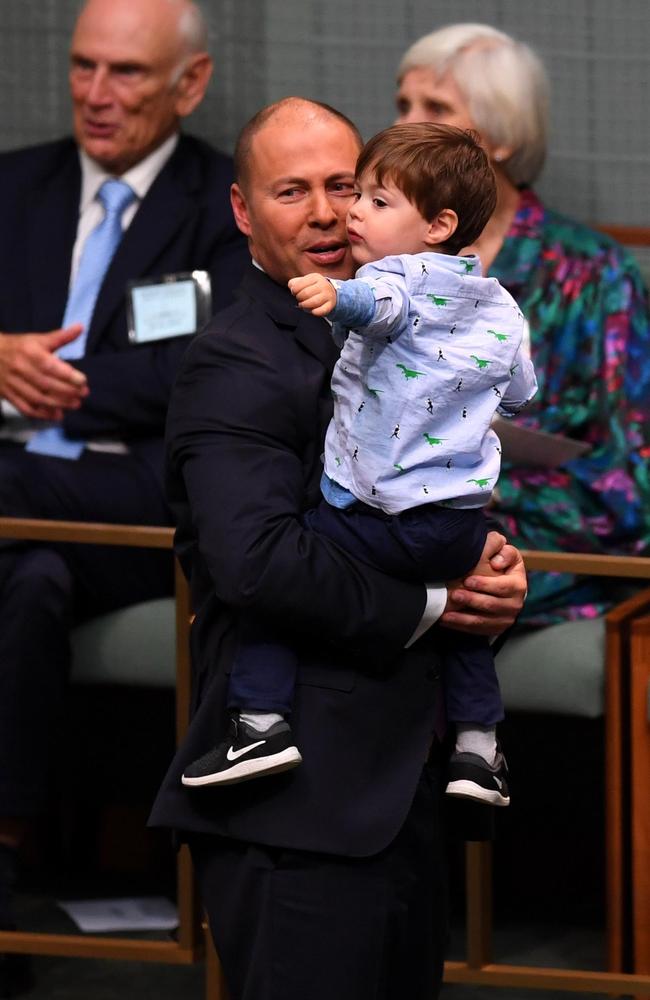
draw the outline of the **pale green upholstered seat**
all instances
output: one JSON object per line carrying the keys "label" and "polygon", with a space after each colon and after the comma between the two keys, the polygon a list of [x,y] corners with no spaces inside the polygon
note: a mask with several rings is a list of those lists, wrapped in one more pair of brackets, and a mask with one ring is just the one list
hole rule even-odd
{"label": "pale green upholstered seat", "polygon": [[88,684],[119,684],[174,688],[176,681],[176,663],[175,602],[173,598],[162,598],[134,605],[93,619],[74,629],[72,636],[73,658],[71,676],[73,682]]}
{"label": "pale green upholstered seat", "polygon": [[543,629],[513,633],[497,656],[497,669],[506,711],[521,711],[597,718],[604,714],[605,656],[605,618],[598,618],[548,626]]}
{"label": "pale green upholstered seat", "polygon": [[[498,656],[497,664],[505,705],[508,710],[592,717],[602,716],[604,709],[604,619],[557,624],[544,629],[512,635]],[[94,619],[74,629],[72,681],[87,684],[113,683],[159,687],[175,685],[175,606],[172,598],[141,603]]]}

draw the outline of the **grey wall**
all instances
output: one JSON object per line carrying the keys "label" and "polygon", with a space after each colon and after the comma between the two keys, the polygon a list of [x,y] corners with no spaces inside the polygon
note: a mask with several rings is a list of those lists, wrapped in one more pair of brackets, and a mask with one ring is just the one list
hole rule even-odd
{"label": "grey wall", "polygon": [[[205,0],[217,64],[215,80],[205,104],[195,116],[192,128],[229,151],[239,128],[262,104],[293,92],[333,103],[356,120],[366,136],[391,122],[395,67],[404,48],[418,36],[447,22],[481,20],[505,29],[533,45],[547,64],[553,91],[551,152],[540,188],[554,206],[586,220],[650,226],[650,119],[650,2],[644,0],[465,0],[460,5],[444,0],[278,0]],[[67,45],[77,0],[0,0],[0,148],[10,148],[58,136],[68,129],[69,113],[66,89]]]}

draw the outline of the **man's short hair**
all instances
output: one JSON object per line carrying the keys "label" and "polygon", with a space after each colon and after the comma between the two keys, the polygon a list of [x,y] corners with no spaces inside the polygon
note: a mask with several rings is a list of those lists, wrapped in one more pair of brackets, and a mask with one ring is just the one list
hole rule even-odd
{"label": "man's short hair", "polygon": [[242,189],[246,190],[249,177],[249,169],[252,145],[255,135],[274,117],[286,107],[304,105],[320,111],[324,117],[332,117],[345,124],[359,143],[359,148],[363,145],[363,140],[359,131],[352,121],[345,115],[329,105],[322,102],[291,96],[280,100],[264,107],[254,115],[242,129],[237,140],[234,153],[234,172],[235,180]]}
{"label": "man's short hair", "polygon": [[398,69],[398,83],[412,69],[430,69],[436,77],[450,73],[466,101],[475,127],[492,146],[508,146],[514,152],[499,165],[515,186],[532,184],[538,176],[544,163],[547,143],[549,88],[548,79],[542,62],[530,47],[492,26],[478,23],[460,23],[445,26],[419,39],[405,52]]}
{"label": "man's short hair", "polygon": [[416,206],[424,219],[431,222],[443,209],[451,209],[458,215],[458,228],[443,247],[447,252],[454,254],[477,239],[496,207],[496,180],[492,166],[475,133],[452,126],[429,123],[402,123],[391,126],[376,135],[363,147],[357,163],[356,177],[372,172],[380,185],[389,180]]}

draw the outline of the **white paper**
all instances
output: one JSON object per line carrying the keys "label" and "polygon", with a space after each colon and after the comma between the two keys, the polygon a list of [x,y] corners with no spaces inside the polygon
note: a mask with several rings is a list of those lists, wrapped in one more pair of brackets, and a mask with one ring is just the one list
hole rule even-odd
{"label": "white paper", "polygon": [[516,466],[540,466],[556,468],[588,452],[591,448],[588,444],[565,436],[529,429],[497,416],[492,420],[492,427],[500,438],[502,450],[502,458]]}
{"label": "white paper", "polygon": [[178,916],[176,907],[165,897],[133,897],[123,898],[70,901],[59,901],[58,905],[66,912],[82,931],[92,933],[133,930],[148,931],[170,931],[178,926]]}

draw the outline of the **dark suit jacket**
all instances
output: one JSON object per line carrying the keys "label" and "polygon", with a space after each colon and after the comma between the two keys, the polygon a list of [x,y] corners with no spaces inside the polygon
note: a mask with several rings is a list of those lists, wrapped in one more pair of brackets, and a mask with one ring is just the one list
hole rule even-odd
{"label": "dark suit jacket", "polygon": [[[230,159],[193,137],[181,136],[178,146],[148,192],[118,248],[100,290],[89,332],[85,357],[74,364],[87,374],[90,394],[80,410],[65,414],[65,432],[76,438],[112,437],[129,442],[133,451],[142,455],[161,477],[165,414],[173,380],[188,339],[178,338],[150,345],[133,346],[128,342],[124,290],[128,280],[202,268],[211,272],[214,311],[229,303],[248,258],[245,241],[234,225],[229,200],[232,166]],[[81,177],[77,147],[71,138],[0,155],[0,330],[7,332],[44,332],[60,327],[66,304],[72,253],[77,230]]]}
{"label": "dark suit jacket", "polygon": [[[392,840],[405,819],[431,741],[439,686],[437,656],[426,638],[406,653],[401,650],[421,617],[425,601],[424,587],[395,581],[352,559],[332,542],[302,529],[300,513],[318,501],[323,438],[331,413],[330,374],[337,355],[327,322],[300,312],[289,292],[252,267],[244,278],[240,302],[225,311],[190,346],[171,400],[168,422],[169,496],[178,518],[177,550],[190,575],[197,616],[192,635],[195,676],[194,714],[188,739],[175,758],[154,806],[151,822],[184,830],[218,833],[247,841],[354,856],[375,854]],[[292,722],[305,762],[292,772],[219,789],[186,789],[179,780],[185,764],[208,749],[225,732],[227,676],[237,641],[237,613],[244,607],[284,630],[299,651],[300,670]]]}

